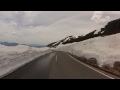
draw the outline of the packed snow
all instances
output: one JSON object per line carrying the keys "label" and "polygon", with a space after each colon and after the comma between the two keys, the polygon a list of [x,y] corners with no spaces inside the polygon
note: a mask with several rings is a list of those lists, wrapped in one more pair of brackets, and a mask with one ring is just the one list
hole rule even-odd
{"label": "packed snow", "polygon": [[120,41],[119,43],[120,39],[120,34],[114,34],[116,35],[112,35],[103,37],[98,37],[86,40],[79,42],[71,43],[73,44],[60,45],[55,49],[58,51],[62,51],[71,53],[80,57],[84,57],[88,59],[92,58],[96,58],[99,65],[100,66],[108,64],[108,66],[109,64],[112,68],[115,61],[120,61]]}
{"label": "packed snow", "polygon": [[71,39],[68,37],[62,42],[65,42]]}
{"label": "packed snow", "polygon": [[31,47],[22,45],[14,46],[10,46],[10,47],[2,45],[0,45],[0,76],[2,76],[7,73],[27,63],[42,55],[49,53],[50,51],[48,47],[38,48]]}
{"label": "packed snow", "polygon": [[81,35],[73,35],[73,37],[74,39],[79,37]]}

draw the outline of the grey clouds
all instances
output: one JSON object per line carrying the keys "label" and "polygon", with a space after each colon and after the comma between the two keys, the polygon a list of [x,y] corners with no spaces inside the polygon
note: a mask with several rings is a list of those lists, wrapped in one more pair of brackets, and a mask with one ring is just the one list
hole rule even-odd
{"label": "grey clouds", "polygon": [[66,36],[73,35],[79,35],[88,33],[91,31],[104,27],[109,21],[120,17],[120,11],[0,11],[0,41],[4,41],[21,43],[28,44],[40,44],[45,45],[58,40],[65,38]]}

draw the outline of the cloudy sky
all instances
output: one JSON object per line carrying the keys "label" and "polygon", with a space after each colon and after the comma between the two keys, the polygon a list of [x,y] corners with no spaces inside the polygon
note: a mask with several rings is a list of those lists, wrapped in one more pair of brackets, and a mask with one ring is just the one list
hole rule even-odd
{"label": "cloudy sky", "polygon": [[90,32],[91,31],[104,27],[107,23],[108,22],[114,19],[120,18],[120,11],[0,11],[0,41],[14,42],[26,44],[34,44],[45,45],[50,43],[64,38],[70,35],[83,35]]}

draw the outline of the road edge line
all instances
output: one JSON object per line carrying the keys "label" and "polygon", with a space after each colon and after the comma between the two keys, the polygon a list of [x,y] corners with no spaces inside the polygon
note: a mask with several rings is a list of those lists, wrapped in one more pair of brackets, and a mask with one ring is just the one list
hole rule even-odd
{"label": "road edge line", "polygon": [[67,53],[66,54],[68,55],[73,59],[78,62],[91,69],[107,77],[111,79],[116,79],[112,77],[101,72],[91,67],[86,64],[85,64],[78,60],[73,57]]}

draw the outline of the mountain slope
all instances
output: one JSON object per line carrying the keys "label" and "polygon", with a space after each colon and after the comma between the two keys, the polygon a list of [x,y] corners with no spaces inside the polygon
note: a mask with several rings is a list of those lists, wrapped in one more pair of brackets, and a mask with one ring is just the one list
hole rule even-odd
{"label": "mountain slope", "polygon": [[18,43],[14,43],[4,42],[0,42],[1,45],[10,46],[15,46],[20,45]]}
{"label": "mountain slope", "polygon": [[14,46],[23,45],[33,47],[39,48],[44,47],[46,46],[34,44],[20,44],[16,43],[4,42],[0,42],[1,45],[10,46]]}
{"label": "mountain slope", "polygon": [[46,46],[51,47],[56,47],[60,44],[66,44],[66,42],[71,42],[71,41],[76,39],[82,36],[76,35],[71,35],[73,36],[69,36],[64,39],[60,40],[56,42],[54,42]]}
{"label": "mountain slope", "polygon": [[56,42],[55,42],[52,43],[46,46],[50,47],[56,47],[60,44],[66,44],[76,42],[82,41],[88,39],[93,38],[99,36],[101,36],[104,31],[100,29],[101,30],[95,30],[83,36],[84,35],[74,35],[66,37],[66,38]]}
{"label": "mountain slope", "polygon": [[109,22],[108,23],[105,27],[98,30],[95,30],[85,35],[80,35],[82,36],[78,35],[76,38],[75,35],[69,36],[64,39],[61,40],[50,44],[46,46],[51,47],[56,47],[60,44],[66,44],[70,43],[83,41],[89,39],[101,36],[102,37],[115,34],[120,33],[120,19],[117,19]]}

